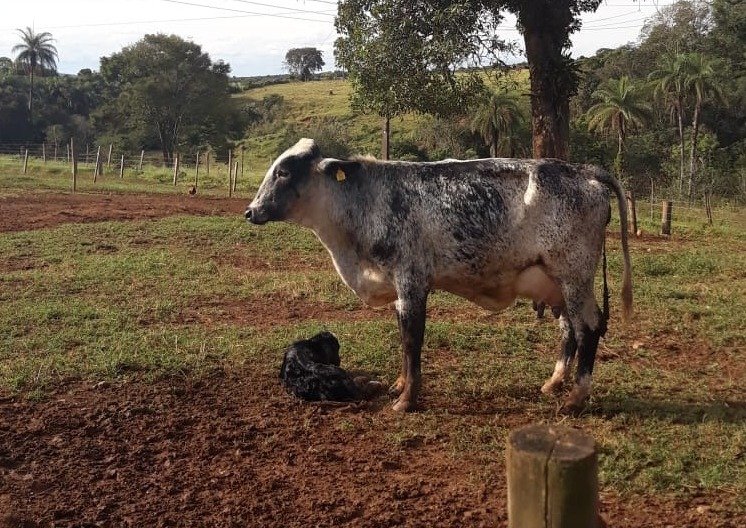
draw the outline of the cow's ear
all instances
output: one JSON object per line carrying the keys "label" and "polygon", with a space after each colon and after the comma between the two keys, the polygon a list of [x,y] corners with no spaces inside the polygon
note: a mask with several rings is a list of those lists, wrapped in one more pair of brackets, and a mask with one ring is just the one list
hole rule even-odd
{"label": "cow's ear", "polygon": [[338,181],[343,181],[357,173],[360,167],[360,162],[358,161],[341,160],[330,158],[325,158],[320,161],[318,165],[319,171],[327,176],[335,178]]}

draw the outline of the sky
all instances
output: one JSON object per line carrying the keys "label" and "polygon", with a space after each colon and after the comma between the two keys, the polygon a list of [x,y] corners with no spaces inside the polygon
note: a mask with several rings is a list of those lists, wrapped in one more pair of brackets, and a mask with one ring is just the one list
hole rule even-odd
{"label": "sky", "polygon": [[[110,55],[135,42],[148,33],[162,33],[175,34],[195,42],[215,60],[222,59],[231,65],[233,74],[237,76],[269,75],[283,72],[283,58],[288,49],[300,47],[315,47],[322,50],[326,65],[324,71],[334,69],[333,46],[336,36],[333,24],[337,1],[329,0],[32,0],[19,1],[2,0],[2,17],[0,21],[0,56],[13,57],[11,49],[19,40],[16,28],[33,27],[37,32],[48,31],[53,35],[59,54],[58,70],[62,73],[76,73],[83,68],[98,69],[100,57]],[[574,57],[593,55],[600,48],[610,48],[636,41],[645,19],[655,15],[656,10],[676,0],[605,0],[596,12],[583,15],[583,29],[572,37]],[[505,39],[521,41],[514,19],[506,17],[501,34]],[[517,62],[524,59],[517,57],[508,62]]]}

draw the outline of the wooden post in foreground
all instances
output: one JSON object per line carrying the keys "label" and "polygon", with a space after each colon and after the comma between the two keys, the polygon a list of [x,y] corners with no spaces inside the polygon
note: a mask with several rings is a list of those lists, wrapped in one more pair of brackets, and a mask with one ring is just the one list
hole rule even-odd
{"label": "wooden post in foreground", "polygon": [[209,180],[210,170],[210,150],[207,150],[206,155],[206,176]]}
{"label": "wooden post in foreground", "polygon": [[[45,143],[42,143],[42,155],[43,163],[46,164],[47,160]],[[72,137],[71,140],[72,142]]]}
{"label": "wooden post in foreground", "polygon": [[124,154],[121,155],[120,168],[120,179],[123,179],[124,173]]}
{"label": "wooden post in foreground", "polygon": [[599,527],[598,475],[596,446],[593,438],[579,430],[566,427],[543,424],[534,424],[512,431],[509,436],[507,448],[508,528],[595,528]]}
{"label": "wooden post in foreground", "polygon": [[671,235],[672,205],[672,201],[664,201],[662,204],[661,229],[661,235]]}
{"label": "wooden post in foreground", "polygon": [[71,150],[72,164],[71,168],[72,176],[72,193],[76,192],[77,182],[77,161],[75,149],[74,144],[74,138],[71,137],[70,144]]}
{"label": "wooden post in foreground", "polygon": [[113,144],[110,143],[107,160],[107,168],[108,170],[111,166],[111,159],[113,147]]}
{"label": "wooden post in foreground", "polygon": [[138,167],[138,171],[141,172],[142,170],[143,161],[144,155],[144,150],[141,150],[141,154]]}
{"label": "wooden post in foreground", "polygon": [[23,171],[23,175],[27,174],[28,158],[28,148],[26,148],[24,152]]}
{"label": "wooden post in foreground", "polygon": [[630,222],[628,226],[629,231],[636,237],[638,229],[637,225],[636,204],[634,192],[633,190],[628,190],[626,196],[628,209],[630,217]]}

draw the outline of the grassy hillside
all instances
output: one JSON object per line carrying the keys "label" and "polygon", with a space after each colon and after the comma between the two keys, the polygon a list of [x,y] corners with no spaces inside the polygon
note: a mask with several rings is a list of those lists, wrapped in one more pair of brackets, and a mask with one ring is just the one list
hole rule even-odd
{"label": "grassy hillside", "polygon": [[[284,144],[304,135],[314,137],[320,134],[333,134],[346,144],[353,153],[380,156],[382,128],[382,120],[379,116],[357,113],[350,107],[351,85],[347,80],[322,80],[302,83],[296,82],[267,86],[249,90],[236,97],[248,103],[259,103],[266,97],[277,95],[284,99],[282,117],[271,123],[264,123],[251,128],[247,134],[246,144],[251,152],[252,161],[259,163],[266,162],[273,158]],[[429,115],[409,114],[391,120],[391,146],[407,142],[426,150],[433,141],[432,136],[438,136],[440,127],[448,127],[448,123],[440,123]],[[506,81],[518,89],[521,94],[525,94],[528,81],[528,72],[523,70],[510,74]],[[469,115],[454,120],[462,127],[468,127]],[[528,116],[528,99],[523,96],[524,110]]]}

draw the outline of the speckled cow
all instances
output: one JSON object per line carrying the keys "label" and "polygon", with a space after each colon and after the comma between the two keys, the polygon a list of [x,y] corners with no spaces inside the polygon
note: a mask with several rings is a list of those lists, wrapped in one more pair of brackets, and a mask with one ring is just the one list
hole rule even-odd
{"label": "speckled cow", "polygon": [[624,318],[632,312],[631,270],[627,241],[627,212],[622,187],[610,174],[594,166],[570,164],[556,160],[490,159],[420,163],[379,161],[364,159],[342,160],[323,158],[314,140],[304,138],[274,161],[244,216],[255,225],[273,221],[290,221],[312,229],[327,249],[342,280],[368,305],[379,306],[395,302],[403,350],[401,373],[391,389],[397,412],[415,409],[420,383],[420,354],[423,341],[428,293],[435,289],[450,291],[494,312],[506,308],[519,296],[547,304],[559,315],[562,339],[560,356],[553,373],[541,390],[547,394],[560,390],[577,351],[578,363],[575,384],[562,406],[570,413],[581,409],[590,393],[592,371],[599,338],[605,333],[608,316],[607,294],[602,313],[594,297],[594,276],[604,247],[605,229],[610,217],[609,188],[615,193],[619,203],[624,264],[622,294]]}

